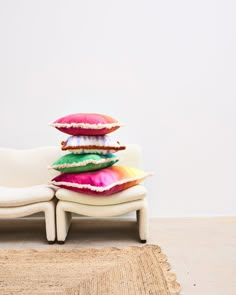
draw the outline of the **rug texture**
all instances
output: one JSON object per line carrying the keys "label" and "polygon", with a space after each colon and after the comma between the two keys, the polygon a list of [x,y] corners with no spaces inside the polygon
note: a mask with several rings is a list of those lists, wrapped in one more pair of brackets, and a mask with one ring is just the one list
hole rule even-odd
{"label": "rug texture", "polygon": [[91,249],[87,248],[63,250],[61,249],[39,250],[0,250],[0,295],[13,295],[17,294],[26,295],[58,294],[75,295],[104,295],[108,294],[117,295],[136,295],[140,294],[145,295],[149,294],[174,295],[180,294],[180,286],[176,281],[175,275],[169,272],[170,266],[167,262],[167,258],[161,251],[160,247],[153,245],[148,245],[141,247],[133,246],[122,248],[113,248]]}

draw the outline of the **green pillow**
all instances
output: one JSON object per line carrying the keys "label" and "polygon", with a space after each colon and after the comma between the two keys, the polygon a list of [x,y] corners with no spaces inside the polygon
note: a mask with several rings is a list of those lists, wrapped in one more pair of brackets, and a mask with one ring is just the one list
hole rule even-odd
{"label": "green pillow", "polygon": [[52,165],[48,168],[57,170],[63,173],[73,173],[94,171],[97,170],[112,166],[114,164],[119,161],[118,157],[112,154],[105,154],[107,155],[99,154],[75,154],[71,153],[65,155],[61,157],[52,164]]}

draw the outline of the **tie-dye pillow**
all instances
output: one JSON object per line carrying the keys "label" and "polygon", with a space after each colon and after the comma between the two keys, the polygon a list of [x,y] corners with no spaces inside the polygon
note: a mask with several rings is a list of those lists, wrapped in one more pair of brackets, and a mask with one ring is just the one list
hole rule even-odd
{"label": "tie-dye pillow", "polygon": [[112,132],[119,128],[120,128],[121,124],[115,119],[109,116],[103,114],[91,113],[77,113],[75,114],[71,114],[60,118],[55,121],[50,125],[56,128],[60,131],[67,134],[72,135],[104,135]]}
{"label": "tie-dye pillow", "polygon": [[62,141],[61,145],[61,149],[64,150],[69,151],[72,153],[82,154],[83,153],[90,153],[109,154],[114,153],[120,150],[124,150],[126,146],[119,145],[121,144],[117,141],[113,140],[110,135],[98,136],[84,136],[80,135],[82,136],[70,136],[66,141]]}
{"label": "tie-dye pillow", "polygon": [[119,159],[118,157],[112,154],[103,155],[101,154],[74,154],[70,153],[63,156],[56,160],[49,168],[50,169],[54,169],[63,173],[73,173],[82,172],[93,171],[109,167],[115,164]]}
{"label": "tie-dye pillow", "polygon": [[77,192],[87,194],[98,195],[96,196],[103,195],[101,196],[110,195],[119,192],[133,186],[141,183],[146,177],[150,175],[149,173],[145,173],[144,171],[125,166],[118,166],[114,165],[114,166],[103,169],[97,171],[80,173],[65,174],[61,174],[53,179],[51,183],[56,186]]}

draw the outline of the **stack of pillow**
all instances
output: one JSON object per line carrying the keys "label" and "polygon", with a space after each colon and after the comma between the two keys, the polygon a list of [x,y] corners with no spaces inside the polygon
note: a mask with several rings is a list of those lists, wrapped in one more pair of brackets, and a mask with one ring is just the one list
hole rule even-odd
{"label": "stack of pillow", "polygon": [[61,172],[61,174],[51,180],[52,184],[70,190],[82,193],[94,195],[100,195],[104,196],[113,194],[138,184],[149,175],[140,170],[131,167],[114,165],[118,162],[117,151],[124,150],[125,146],[121,145],[118,141],[112,139],[110,133],[121,127],[120,123],[112,117],[101,114],[89,113],[78,113],[65,116],[56,120],[50,125],[71,136],[61,143],[61,149],[67,153],[54,162],[50,168]]}

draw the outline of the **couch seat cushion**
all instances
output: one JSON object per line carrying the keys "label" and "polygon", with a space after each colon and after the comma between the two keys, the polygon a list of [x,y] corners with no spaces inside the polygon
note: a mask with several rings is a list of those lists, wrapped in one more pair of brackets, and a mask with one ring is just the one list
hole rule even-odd
{"label": "couch seat cushion", "polygon": [[41,202],[48,201],[52,199],[54,195],[54,190],[48,186],[46,185],[38,185],[36,186],[18,188],[0,187],[0,207],[15,207],[30,204]]}
{"label": "couch seat cushion", "polygon": [[142,185],[136,185],[134,186],[117,193],[107,196],[100,196],[102,195],[97,196],[80,193],[79,193],[69,190],[62,188],[58,189],[56,193],[56,197],[60,200],[78,203],[82,204],[98,206],[111,205],[123,203],[142,199],[144,198],[146,194],[146,190],[144,186]]}

